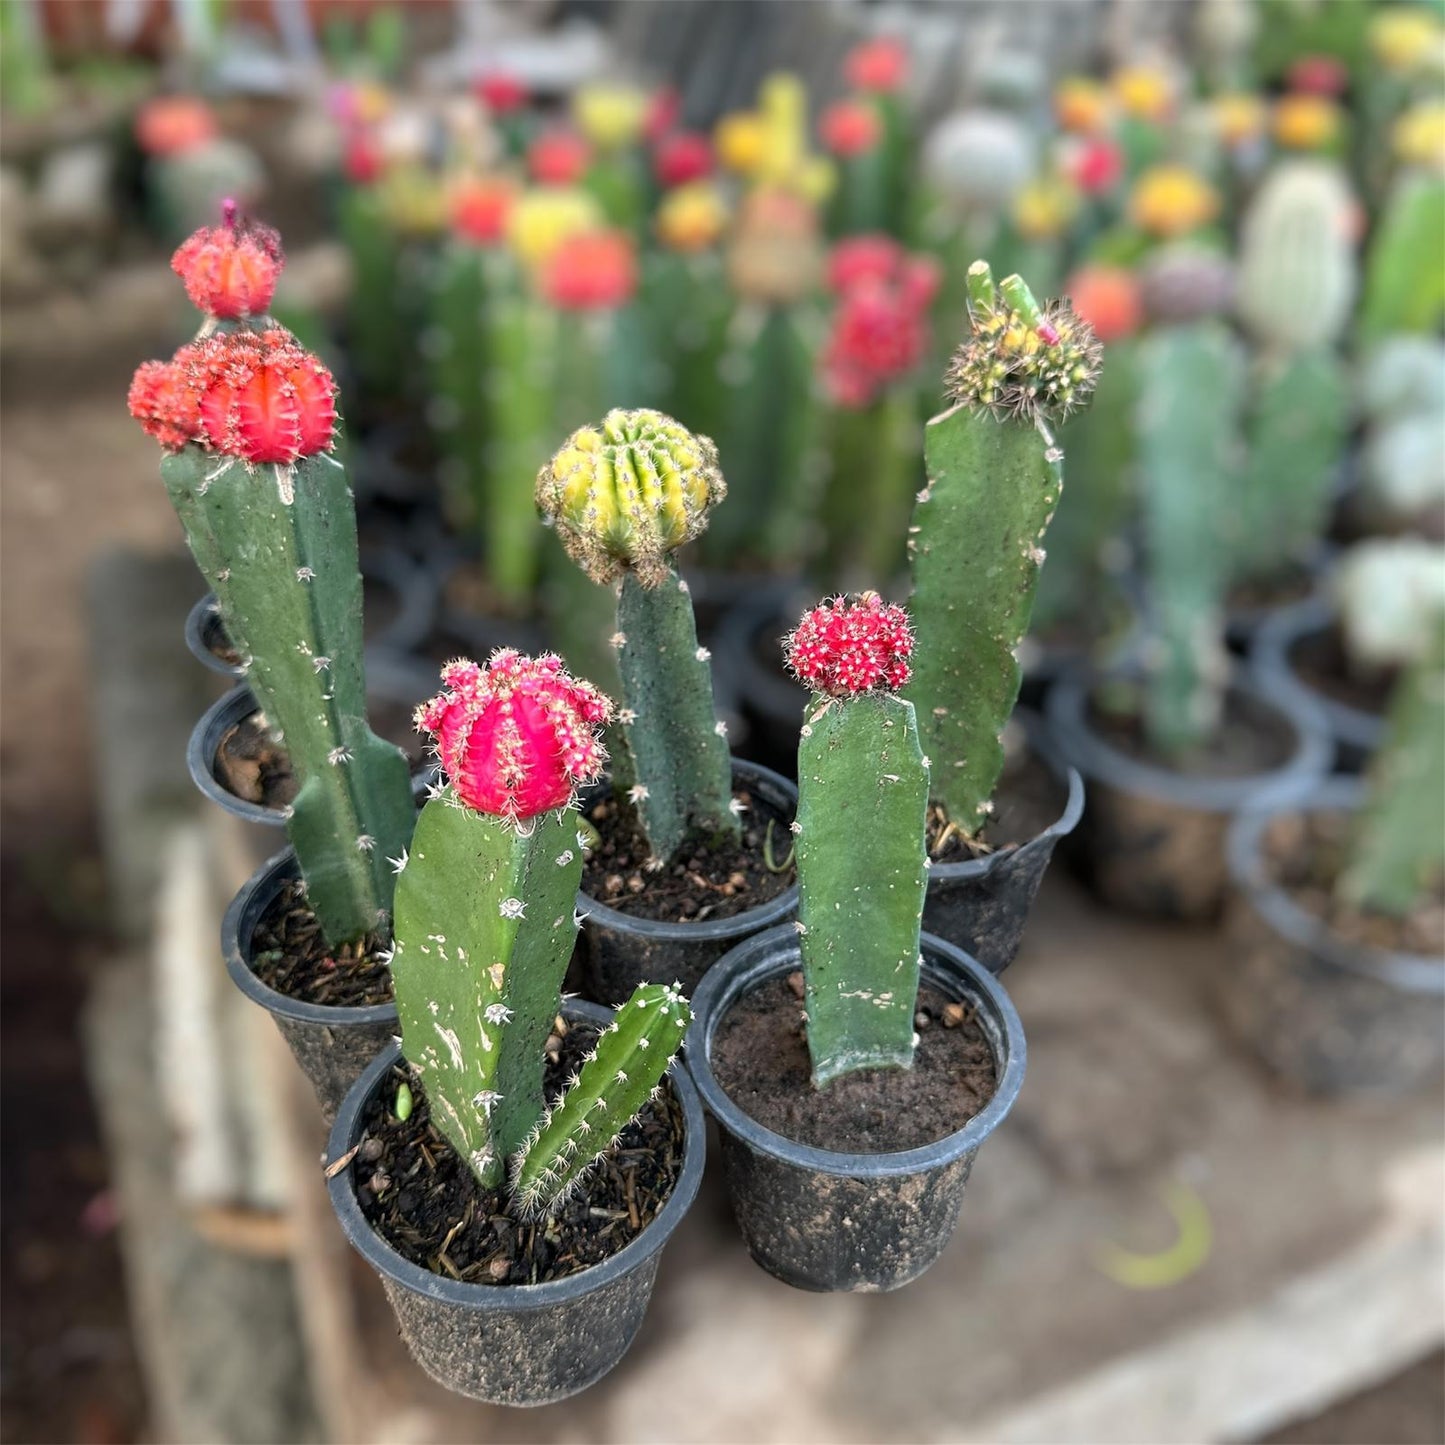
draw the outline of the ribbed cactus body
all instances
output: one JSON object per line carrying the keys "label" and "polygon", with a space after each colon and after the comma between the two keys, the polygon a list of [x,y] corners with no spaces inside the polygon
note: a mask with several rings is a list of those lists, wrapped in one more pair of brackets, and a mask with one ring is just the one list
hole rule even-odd
{"label": "ribbed cactus body", "polygon": [[633,804],[655,857],[672,858],[689,839],[723,839],[740,834],[740,823],[732,808],[730,750],[716,717],[708,651],[698,645],[693,611],[686,583],[672,573],[659,586],[647,588],[630,572],[623,577],[617,604],[617,649],[625,709],[619,730],[630,760],[629,775],[633,780]]}
{"label": "ribbed cactus body", "polygon": [[1269,353],[1290,353],[1330,345],[1338,341],[1348,323],[1356,289],[1356,267],[1349,232],[1352,199],[1345,178],[1337,167],[1322,161],[1301,159],[1282,163],[1271,172],[1254,197],[1242,221],[1236,305],[1240,319],[1260,348]]}
{"label": "ribbed cactus body", "polygon": [[1152,644],[1144,719],[1151,742],[1164,753],[1182,752],[1208,736],[1217,721],[1226,667],[1222,649],[1222,611],[1229,573],[1228,527],[1237,491],[1238,421],[1245,382],[1244,358],[1238,344],[1221,324],[1205,322],[1161,332],[1144,343],[1140,358],[1141,383],[1137,419]]}
{"label": "ribbed cactus body", "polygon": [[1440,238],[1445,232],[1445,180],[1435,174],[1408,173],[1399,178],[1378,222],[1368,257],[1360,322],[1361,333],[1367,342],[1400,333],[1434,335],[1445,321],[1445,268],[1440,265]]}
{"label": "ribbed cactus body", "polygon": [[512,1188],[521,1210],[529,1214],[545,1211],[568,1197],[654,1093],[686,1033],[692,1018],[692,1010],[676,988],[657,983],[640,985],[601,1036],[563,1097],[542,1117],[516,1157]]}
{"label": "ribbed cactus body", "polygon": [[437,1127],[486,1185],[503,1180],[508,1158],[523,1142],[543,1112],[544,1045],[554,1019],[577,930],[575,903],[583,865],[574,812],[562,808],[528,820],[524,828],[462,805],[450,788],[427,804],[418,818],[408,860],[397,882],[392,970],[405,1055],[421,1073]]}
{"label": "ribbed cactus body", "polygon": [[1442,801],[1445,797],[1445,612],[1433,615],[1426,651],[1402,675],[1391,701],[1386,734],[1369,770],[1367,802],[1352,834],[1346,866],[1337,886],[1343,899],[1356,907],[1402,917],[1408,915],[1439,883],[1445,868],[1445,820],[1442,816]]}
{"label": "ribbed cactus body", "polygon": [[862,1068],[911,1065],[914,1047],[914,1013],[920,969],[920,922],[926,885],[925,824],[930,781],[911,704],[889,693],[873,692],[843,699],[814,696],[807,710],[798,758],[799,796],[796,845],[800,894],[799,923],[813,1082],[820,1087],[841,1074]]}
{"label": "ribbed cactus body", "polygon": [[301,784],[288,825],[312,907],[329,941],[343,943],[380,926],[390,909],[393,880],[389,858],[401,854],[415,820],[407,764],[400,750],[376,737],[366,725],[362,655],[362,599],[353,504],[343,469],[328,453],[317,453],[289,467],[256,467],[191,446],[162,460],[162,475],[198,562],[219,600],[228,633],[246,660],[246,678],[269,719],[281,735]]}

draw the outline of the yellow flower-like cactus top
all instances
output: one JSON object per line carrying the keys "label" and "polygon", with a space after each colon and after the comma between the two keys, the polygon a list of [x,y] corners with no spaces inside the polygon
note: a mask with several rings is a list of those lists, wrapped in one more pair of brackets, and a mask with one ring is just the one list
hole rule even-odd
{"label": "yellow flower-like cactus top", "polygon": [[659,203],[655,224],[659,242],[669,250],[685,253],[705,251],[719,240],[727,227],[729,212],[719,187],[708,181],[697,181],[676,188],[666,194]]}
{"label": "yellow flower-like cactus top", "polygon": [[1445,173],[1445,104],[1432,103],[1419,105],[1405,112],[1397,121],[1392,132],[1393,148],[1399,159],[1411,165],[1426,167]]}
{"label": "yellow flower-like cactus top", "polygon": [[1145,171],[1138,180],[1129,201],[1130,214],[1135,224],[1150,234],[1161,237],[1176,237],[1197,229],[1212,220],[1218,212],[1219,200],[1214,188],[1196,172],[1186,167],[1175,165],[1161,165]]}
{"label": "yellow flower-like cactus top", "polygon": [[578,428],[538,475],[535,495],[539,510],[556,528],[567,554],[596,582],[606,585],[630,570],[644,587],[660,586],[669,576],[668,555],[706,529],[710,509],[727,495],[715,445],[709,438],[694,434],[661,412],[612,410],[600,424]]}
{"label": "yellow flower-like cactus top", "polygon": [[1297,150],[1316,150],[1333,143],[1339,136],[1342,126],[1342,114],[1338,106],[1325,97],[1306,94],[1284,96],[1276,105],[1273,117],[1273,130],[1276,141],[1285,148]]}
{"label": "yellow flower-like cactus top", "polygon": [[1094,134],[1106,129],[1111,117],[1112,103],[1108,91],[1092,78],[1078,76],[1064,78],[1054,92],[1054,111],[1059,124],[1064,130],[1082,134]]}
{"label": "yellow flower-like cactus top", "polygon": [[645,93],[635,87],[599,83],[581,87],[574,95],[572,107],[574,120],[581,131],[600,151],[616,151],[634,143],[641,138],[646,121],[649,101]]}
{"label": "yellow flower-like cactus top", "polygon": [[578,189],[556,187],[533,190],[522,195],[512,207],[507,222],[507,239],[514,253],[532,271],[539,269],[562,244],[573,236],[602,227],[604,220],[600,205],[591,194]]}
{"label": "yellow flower-like cactus top", "polygon": [[1264,103],[1260,97],[1248,92],[1230,92],[1218,96],[1211,102],[1210,113],[1215,130],[1223,144],[1231,148],[1245,145],[1258,139],[1263,133],[1266,115]]}
{"label": "yellow flower-like cactus top", "polygon": [[1413,6],[1395,6],[1378,11],[1370,24],[1369,37],[1371,48],[1376,58],[1389,69],[1398,73],[1407,73],[1423,67],[1433,54],[1438,58],[1441,50],[1445,48],[1445,26],[1425,8]]}
{"label": "yellow flower-like cactus top", "polygon": [[1110,89],[1120,108],[1126,115],[1153,123],[1161,123],[1169,118],[1174,109],[1176,88],[1172,76],[1163,68],[1147,65],[1136,65],[1119,69],[1110,77]]}

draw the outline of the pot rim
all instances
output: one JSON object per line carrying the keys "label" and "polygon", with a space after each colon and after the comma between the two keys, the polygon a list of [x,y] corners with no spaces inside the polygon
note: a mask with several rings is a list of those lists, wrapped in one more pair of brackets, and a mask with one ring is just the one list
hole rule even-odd
{"label": "pot rim", "polygon": [[1061,838],[1073,832],[1081,819],[1085,803],[1085,789],[1082,776],[1077,768],[1061,759],[1056,749],[1051,746],[1045,722],[1035,709],[1016,705],[1013,716],[1023,727],[1030,748],[1064,786],[1066,795],[1062,812],[1056,820],[1024,842],[1008,848],[1000,848],[982,857],[950,863],[932,863],[928,871],[928,883],[959,881],[986,876],[1005,861],[1044,840]]}
{"label": "pot rim", "polygon": [[1270,799],[1240,812],[1231,823],[1226,842],[1226,858],[1232,881],[1262,918],[1287,941],[1318,956],[1339,969],[1379,981],[1406,992],[1438,997],[1445,994],[1445,961],[1426,955],[1374,948],[1347,941],[1323,920],[1302,907],[1268,875],[1263,858],[1263,838],[1270,823],[1279,816],[1355,811],[1362,806],[1368,789],[1359,778],[1338,777],[1324,780],[1316,791],[1302,797]]}
{"label": "pot rim", "polygon": [[1347,744],[1368,753],[1377,747],[1384,731],[1384,713],[1372,713],[1338,700],[1309,686],[1296,670],[1289,654],[1296,643],[1304,638],[1325,631],[1337,621],[1338,609],[1324,595],[1316,594],[1274,611],[1255,630],[1249,654],[1249,672],[1263,694],[1316,709],[1326,720],[1332,733]]}
{"label": "pot rim", "polygon": [[285,826],[288,810],[247,802],[225,788],[215,776],[213,765],[221,737],[225,730],[262,709],[245,682],[239,682],[202,713],[191,732],[186,751],[187,768],[194,784],[205,797],[239,819],[268,826]]}
{"label": "pot rim", "polygon": [[997,978],[965,952],[938,936],[922,932],[923,979],[944,987],[961,982],[977,1004],[987,1009],[1005,1049],[1002,1067],[995,1047],[996,1088],[987,1105],[958,1129],[930,1143],[906,1150],[869,1154],[830,1150],[797,1142],[760,1124],[737,1105],[718,1083],[709,1059],[716,1029],[732,1004],[751,988],[801,963],[796,931],[789,923],[756,935],[736,946],[708,971],[693,998],[695,1019],[684,1045],[689,1069],[703,1101],[722,1127],[758,1152],[799,1168],[845,1177],[878,1179],[909,1175],[936,1169],[980,1145],[1006,1117],[1017,1099],[1026,1069],[1027,1047],[1022,1024],[1013,1004]]}
{"label": "pot rim", "polygon": [[226,909],[221,926],[221,949],[229,977],[242,993],[272,1014],[294,1022],[330,1026],[398,1024],[396,1002],[366,1005],[324,1005],[297,999],[271,988],[257,977],[250,964],[253,931],[283,885],[301,875],[293,848],[287,846],[265,861],[237,892]]}
{"label": "pot rim", "polygon": [[1087,720],[1087,705],[1095,683],[1111,677],[1138,677],[1137,666],[1102,673],[1086,667],[1063,673],[1049,691],[1044,710],[1049,730],[1062,755],[1086,775],[1141,795],[1164,798],[1172,803],[1205,812],[1230,813],[1268,797],[1297,797],[1309,783],[1325,774],[1333,751],[1333,740],[1317,707],[1271,695],[1260,687],[1247,669],[1231,665],[1226,690],[1245,697],[1281,717],[1296,737],[1289,755],[1274,767],[1242,776],[1196,777],[1132,758],[1101,738]]}
{"label": "pot rim", "polygon": [[186,617],[184,628],[184,638],[189,652],[202,666],[219,675],[234,678],[242,676],[239,665],[227,663],[213,652],[204,642],[208,625],[214,620],[220,626],[219,604],[213,592],[206,592],[193,604]]}
{"label": "pot rim", "polygon": [[[578,906],[585,918],[616,932],[624,932],[644,938],[677,941],[704,942],[748,935],[782,921],[797,909],[798,885],[796,881],[779,895],[725,919],[680,922],[639,918],[615,909],[579,889]],[[763,765],[734,755],[731,759],[734,780],[748,775],[792,796],[796,808],[797,785]]]}
{"label": "pot rim", "polygon": [[390,589],[398,599],[398,610],[391,623],[367,641],[365,645],[391,648],[404,653],[417,647],[430,629],[439,591],[437,582],[431,574],[399,548],[387,545],[372,545],[359,549],[359,571],[363,580],[377,582]]}
{"label": "pot rim", "polygon": [[[327,1181],[328,1194],[349,1242],[373,1268],[414,1293],[444,1303],[482,1312],[516,1312],[557,1306],[592,1293],[634,1272],[663,1248],[694,1201],[702,1178],[705,1152],[705,1121],[697,1090],[677,1058],[666,1073],[683,1114],[682,1167],[670,1194],[645,1230],[622,1249],[601,1262],[562,1279],[533,1284],[499,1286],[466,1283],[437,1276],[404,1258],[367,1222],[356,1196],[349,1163]],[[359,1137],[362,1110],[383,1078],[403,1058],[399,1042],[379,1053],[348,1091],[327,1140],[327,1164],[344,1156]],[[565,1000],[564,1014],[602,1025],[614,1012],[579,1000]]]}

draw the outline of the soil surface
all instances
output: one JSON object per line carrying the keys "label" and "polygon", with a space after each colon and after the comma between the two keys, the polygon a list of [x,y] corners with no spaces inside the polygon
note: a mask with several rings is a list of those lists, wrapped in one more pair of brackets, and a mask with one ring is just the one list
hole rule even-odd
{"label": "soil surface", "polygon": [[1358,909],[1339,900],[1334,890],[1345,862],[1352,820],[1345,812],[1284,815],[1273,822],[1265,837],[1264,854],[1267,873],[1301,908],[1325,921],[1345,941],[1364,947],[1440,958],[1445,957],[1445,875],[1438,877],[1411,914],[1402,919]]}
{"label": "soil surface", "polygon": [[301,881],[291,880],[281,890],[271,908],[263,916],[252,935],[252,957],[255,976],[272,990],[299,1001],[337,1008],[391,1003],[393,996],[391,973],[383,957],[385,942],[373,933],[359,942],[331,950],[312,911],[305,902]]}
{"label": "soil surface", "polygon": [[230,640],[224,624],[217,612],[211,611],[202,629],[202,642],[210,654],[230,667],[237,667],[241,661],[241,653]]}
{"label": "soil surface", "polygon": [[246,802],[274,809],[284,808],[293,802],[299,789],[287,752],[269,733],[259,713],[255,713],[235,724],[220,738],[213,767],[216,778],[228,792]]}
{"label": "soil surface", "polygon": [[953,831],[941,849],[936,846],[948,823],[941,811],[930,808],[927,837],[928,851],[935,863],[965,862],[994,852],[1011,850],[1031,841],[1062,817],[1068,796],[1067,785],[1032,751],[1025,749],[1010,755],[994,798],[994,812],[975,842]]}
{"label": "soil surface", "polygon": [[1244,581],[1229,590],[1226,600],[1226,608],[1228,613],[1247,613],[1279,608],[1309,596],[1315,585],[1315,577],[1311,569],[1299,562],[1291,562],[1286,570],[1274,577]]}
{"label": "soil surface", "polygon": [[645,837],[631,815],[607,798],[584,810],[602,840],[588,857],[581,886],[586,894],[629,916],[669,922],[696,922],[727,919],[771,900],[790,888],[795,878],[790,820],[744,789],[734,795],[744,805],[742,841],[719,848],[703,844],[687,851],[671,865],[660,865],[651,857]]}
{"label": "soil surface", "polygon": [[[682,1113],[668,1088],[627,1126],[584,1184],[552,1217],[526,1222],[514,1217],[504,1193],[483,1188],[431,1122],[424,1091],[400,1066],[371,1103],[353,1173],[362,1210],[373,1227],[406,1259],[440,1276],[482,1285],[532,1284],[564,1278],[604,1261],[638,1237],[661,1209],[681,1172],[683,1145]],[[580,1024],[548,1041],[546,1092],[555,1101],[597,1036],[594,1029]],[[403,1123],[392,1112],[396,1088],[409,1081],[415,1099],[410,1117]]]}
{"label": "soil surface", "polygon": [[1181,755],[1162,755],[1145,736],[1142,718],[1135,712],[1107,710],[1092,700],[1088,710],[1089,724],[1105,742],[1134,761],[1190,777],[1219,779],[1247,777],[1272,771],[1287,762],[1295,744],[1294,732],[1282,717],[1231,692],[1226,697],[1223,714],[1213,736],[1203,745]]}
{"label": "soil surface", "polygon": [[802,974],[772,979],[734,1004],[718,1026],[710,1062],[724,1091],[754,1120],[790,1140],[840,1152],[887,1153],[920,1147],[953,1133],[985,1107],[997,1088],[994,1057],[986,1037],[967,1005],[958,1004],[926,985],[920,988],[915,1023],[919,1040],[912,1069],[867,1069],[838,1078],[821,1091],[813,1088],[802,1006]]}
{"label": "soil surface", "polygon": [[1339,628],[1333,627],[1300,636],[1289,648],[1288,661],[1300,680],[1316,693],[1362,712],[1379,715],[1384,711],[1397,674],[1395,669],[1361,667],[1350,663]]}

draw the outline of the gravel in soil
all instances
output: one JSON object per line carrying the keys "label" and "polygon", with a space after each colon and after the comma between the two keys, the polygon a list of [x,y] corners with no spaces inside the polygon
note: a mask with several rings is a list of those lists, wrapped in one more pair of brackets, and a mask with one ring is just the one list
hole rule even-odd
{"label": "gravel in soil", "polygon": [[[668,1086],[629,1123],[580,1188],[550,1216],[530,1222],[515,1218],[504,1192],[484,1189],[430,1121],[425,1092],[400,1065],[371,1101],[353,1171],[360,1206],[372,1226],[403,1258],[437,1275],[480,1285],[534,1284],[565,1278],[606,1260],[637,1238],[660,1211],[681,1173],[683,1149],[682,1112]],[[597,1038],[594,1028],[576,1024],[562,1037],[554,1034],[547,1044],[546,1090],[554,1101]],[[398,1085],[410,1082],[415,1102],[407,1121],[399,1121],[391,1111]]]}
{"label": "gravel in soil", "polygon": [[1263,842],[1266,872],[1302,909],[1323,920],[1338,937],[1361,947],[1441,958],[1445,956],[1445,876],[1438,876],[1411,913],[1404,918],[1363,911],[1338,899],[1334,888],[1343,869],[1352,829],[1349,813],[1319,813],[1283,815],[1273,821]]}
{"label": "gravel in soil", "polygon": [[949,834],[941,849],[937,843],[947,830],[947,817],[938,808],[930,808],[927,826],[927,850],[935,863],[961,863],[1001,851],[1010,851],[1035,839],[1062,816],[1067,802],[1067,786],[1040,757],[1026,748],[1010,754],[994,798],[994,810],[977,841],[970,841],[955,831]]}
{"label": "gravel in soil", "polygon": [[781,895],[795,880],[790,819],[745,790],[734,795],[744,805],[742,838],[719,847],[703,843],[687,849],[669,865],[652,858],[645,837],[632,816],[610,799],[599,800],[584,811],[599,835],[600,842],[587,857],[581,888],[589,896],[629,916],[669,922],[697,922],[728,919]]}
{"label": "gravel in soil", "polygon": [[351,1007],[391,1003],[393,997],[391,973],[383,958],[386,943],[379,935],[369,934],[361,941],[331,950],[313,912],[306,903],[300,879],[287,881],[252,933],[251,948],[252,967],[257,978],[271,989],[298,1001],[333,1007]]}
{"label": "gravel in soil", "polygon": [[735,1003],[718,1025],[710,1061],[719,1085],[746,1114],[770,1130],[796,1142],[841,1152],[884,1153],[918,1148],[954,1133],[985,1107],[996,1090],[996,1070],[991,1047],[970,1006],[955,1002],[926,984],[920,989],[915,1017],[918,1043],[912,1068],[862,1070],[837,1078],[821,1090],[813,1088],[802,1003],[802,973],[771,979]]}
{"label": "gravel in soil", "polygon": [[1274,770],[1289,760],[1294,743],[1293,729],[1276,713],[1230,690],[1226,697],[1224,710],[1213,735],[1200,746],[1180,755],[1162,755],[1146,737],[1141,716],[1132,708],[1125,710],[1090,702],[1088,722],[1104,742],[1135,761],[1190,777],[1220,779],[1248,777]]}
{"label": "gravel in soil", "polygon": [[1332,627],[1300,636],[1289,648],[1288,661],[1300,680],[1313,691],[1331,700],[1368,714],[1381,714],[1386,707],[1397,673],[1396,669],[1359,666],[1351,663],[1338,628]]}
{"label": "gravel in soil", "polygon": [[214,767],[215,776],[226,790],[243,801],[270,808],[284,808],[292,803],[299,789],[287,752],[267,730],[263,713],[253,713],[228,729],[218,743]]}

